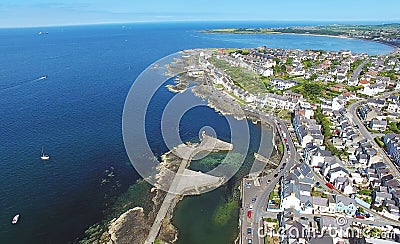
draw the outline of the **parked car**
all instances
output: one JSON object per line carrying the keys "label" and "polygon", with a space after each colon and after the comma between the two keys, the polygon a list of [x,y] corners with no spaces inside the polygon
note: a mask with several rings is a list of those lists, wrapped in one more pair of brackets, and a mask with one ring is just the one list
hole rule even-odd
{"label": "parked car", "polygon": [[252,214],[252,211],[250,210],[248,210],[247,214],[248,218],[251,218]]}
{"label": "parked car", "polygon": [[249,228],[247,228],[247,234],[250,235],[252,234],[252,230],[249,226]]}
{"label": "parked car", "polygon": [[250,182],[246,182],[245,187],[246,188],[251,188],[251,183]]}
{"label": "parked car", "polygon": [[326,182],[326,186],[333,190],[334,188],[333,184],[328,182],[327,184]]}

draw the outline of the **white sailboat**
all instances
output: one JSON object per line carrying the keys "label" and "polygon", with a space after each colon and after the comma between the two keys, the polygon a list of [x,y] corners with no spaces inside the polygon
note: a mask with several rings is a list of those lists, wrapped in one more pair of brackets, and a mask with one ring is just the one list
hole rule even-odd
{"label": "white sailboat", "polygon": [[16,224],[18,222],[20,215],[18,214],[14,216],[11,222],[13,223],[11,224]]}
{"label": "white sailboat", "polygon": [[50,159],[49,155],[44,154],[44,151],[42,146],[42,153],[40,158],[42,159],[40,160],[49,160]]}

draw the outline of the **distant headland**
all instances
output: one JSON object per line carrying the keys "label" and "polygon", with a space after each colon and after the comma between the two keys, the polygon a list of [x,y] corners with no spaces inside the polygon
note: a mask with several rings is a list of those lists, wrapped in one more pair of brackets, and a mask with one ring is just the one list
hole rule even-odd
{"label": "distant headland", "polygon": [[298,34],[313,35],[330,36],[346,38],[354,38],[378,42],[398,48],[400,48],[400,23],[391,23],[393,24],[371,25],[338,25],[338,24],[318,26],[296,26],[272,28],[232,28],[218,29],[204,30],[205,33],[219,33],[242,34]]}

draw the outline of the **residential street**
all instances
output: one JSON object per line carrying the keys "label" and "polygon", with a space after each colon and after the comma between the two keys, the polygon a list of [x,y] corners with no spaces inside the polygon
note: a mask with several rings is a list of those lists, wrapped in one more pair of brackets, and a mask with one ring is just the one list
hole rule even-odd
{"label": "residential street", "polygon": [[[379,148],[379,153],[382,157],[384,161],[385,164],[389,166],[393,173],[394,173],[398,176],[400,176],[400,172],[398,167],[390,160],[386,153],[375,141],[373,137],[364,124],[360,119],[357,113],[357,109],[361,104],[365,102],[365,100],[359,100],[348,107],[347,112],[347,117],[351,119],[353,122],[358,128],[363,137],[371,141],[376,147],[377,148]],[[378,97],[379,98],[384,98],[389,96],[394,92],[387,92]]]}

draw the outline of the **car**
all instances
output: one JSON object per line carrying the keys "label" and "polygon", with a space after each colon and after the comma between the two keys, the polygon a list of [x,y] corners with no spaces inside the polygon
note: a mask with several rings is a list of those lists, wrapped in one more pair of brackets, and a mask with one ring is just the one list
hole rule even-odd
{"label": "car", "polygon": [[326,186],[330,188],[332,191],[334,188],[333,184],[328,182],[327,184],[326,182]]}
{"label": "car", "polygon": [[252,234],[252,230],[249,226],[249,228],[247,228],[247,234],[250,235]]}
{"label": "car", "polygon": [[252,239],[248,239],[248,244],[251,244],[252,243]]}
{"label": "car", "polygon": [[249,207],[250,210],[252,210],[254,206],[253,204],[250,204]]}
{"label": "car", "polygon": [[250,210],[248,210],[247,215],[248,218],[251,218],[252,216],[252,211]]}
{"label": "car", "polygon": [[251,183],[250,182],[246,182],[245,184],[245,188],[251,188]]}
{"label": "car", "polygon": [[255,196],[252,200],[252,203],[256,202],[256,198]]}

